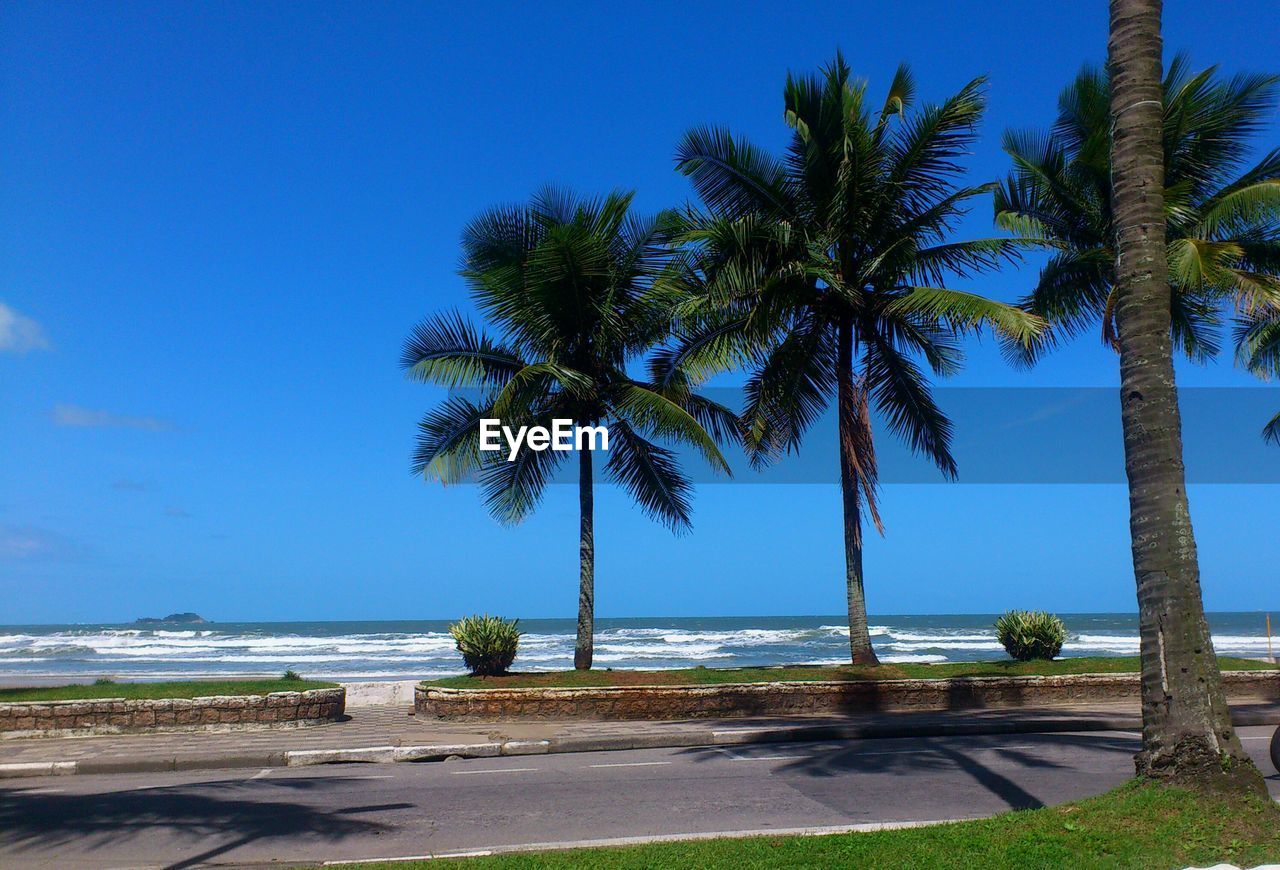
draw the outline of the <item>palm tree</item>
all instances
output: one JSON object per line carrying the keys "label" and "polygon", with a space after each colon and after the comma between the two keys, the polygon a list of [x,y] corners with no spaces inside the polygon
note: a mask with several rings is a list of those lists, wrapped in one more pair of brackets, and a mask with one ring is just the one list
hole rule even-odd
{"label": "palm tree", "polygon": [[[488,509],[503,523],[517,523],[535,508],[566,452],[522,449],[512,462],[505,453],[480,450],[480,420],[499,419],[504,426],[537,425],[550,429],[557,418],[608,430],[607,476],[627,490],[646,513],[679,532],[689,529],[691,486],[672,450],[657,441],[691,444],[717,472],[729,469],[714,439],[733,432],[733,412],[693,393],[678,376],[659,388],[630,377],[626,366],[669,334],[671,297],[667,280],[675,258],[669,244],[670,214],[639,218],[630,212],[632,194],[615,192],[601,199],[582,199],[562,191],[546,188],[527,205],[493,208],[469,223],[463,234],[463,274],[477,305],[498,330],[492,337],[455,312],[434,316],[416,327],[405,343],[401,364],[414,380],[479,391],[478,399],[455,395],[422,419],[412,471],[447,484],[478,477]],[[590,668],[593,655],[594,592],[593,465],[590,444],[577,456],[580,512],[580,576],[575,668]]]}
{"label": "palm tree", "polygon": [[1130,499],[1130,520],[1140,619],[1143,746],[1136,760],[1140,775],[1199,785],[1215,780],[1262,788],[1262,782],[1232,728],[1201,597],[1197,556],[1185,486],[1179,406],[1173,366],[1173,335],[1178,332],[1178,305],[1189,299],[1171,291],[1169,251],[1179,249],[1179,235],[1166,242],[1166,218],[1171,207],[1194,207],[1199,191],[1176,189],[1169,204],[1162,195],[1179,177],[1166,174],[1165,111],[1161,80],[1160,0],[1111,0],[1109,54],[1110,92],[1112,189],[1108,198],[1116,232],[1107,235],[1117,254],[1112,305],[1120,363],[1122,421]]}
{"label": "palm tree", "polygon": [[[1218,329],[1226,302],[1235,305],[1245,318],[1280,305],[1280,149],[1274,149],[1249,169],[1243,165],[1251,141],[1273,111],[1278,76],[1244,75],[1222,81],[1213,67],[1193,73],[1185,56],[1172,61],[1160,89],[1160,145],[1164,161],[1164,213],[1171,300],[1171,336],[1176,347],[1193,361],[1204,361],[1219,352]],[[996,223],[1004,228],[1049,241],[1058,247],[1023,304],[1052,325],[1021,357],[1029,363],[1056,344],[1100,322],[1104,342],[1117,346],[1117,297],[1109,82],[1106,74],[1087,66],[1060,96],[1058,118],[1049,133],[1008,132],[1003,145],[1014,161],[1014,170],[995,194]]]}
{"label": "palm tree", "polygon": [[695,250],[695,270],[681,306],[677,340],[656,361],[654,376],[660,384],[671,370],[698,378],[743,364],[750,370],[741,425],[749,460],[758,468],[799,447],[805,432],[834,397],[837,403],[850,648],[854,663],[876,663],[867,625],[863,576],[863,513],[882,531],[877,504],[877,471],[869,408],[878,407],[892,430],[951,477],[957,469],[949,448],[952,425],[934,401],[920,358],[938,374],[955,372],[961,361],[960,335],[988,323],[1015,341],[1027,341],[1039,326],[1037,318],[1010,306],[943,286],[947,275],[978,272],[1016,254],[1017,241],[1003,238],[947,242],[950,225],[986,187],[958,187],[959,166],[983,110],[982,79],[974,80],[941,104],[912,111],[914,84],[907,68],[899,68],[880,110],[868,108],[865,83],[851,81],[849,68],[840,54],[818,77],[789,77],[784,92],[786,121],[793,131],[787,155],[779,159],[720,128],[699,128],[687,133],[678,149],[678,168],[692,180],[706,211],[688,210],[682,237]]}

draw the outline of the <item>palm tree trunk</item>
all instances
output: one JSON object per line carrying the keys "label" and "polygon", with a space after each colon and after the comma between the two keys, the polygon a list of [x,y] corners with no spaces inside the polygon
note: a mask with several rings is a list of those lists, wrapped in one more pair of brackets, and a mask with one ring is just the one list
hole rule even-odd
{"label": "palm tree trunk", "polygon": [[863,580],[863,552],[861,510],[855,434],[858,426],[863,425],[860,415],[865,413],[866,403],[858,401],[852,372],[853,333],[852,320],[847,317],[840,322],[838,336],[837,382],[838,386],[838,422],[846,572],[846,589],[851,659],[854,664],[878,664],[878,659],[870,641]]}
{"label": "palm tree trunk", "polygon": [[593,475],[592,451],[584,448],[579,451],[580,545],[580,582],[578,616],[574,663],[576,669],[591,669],[593,657],[594,591]]}
{"label": "palm tree trunk", "polygon": [[1198,785],[1228,779],[1242,787],[1263,785],[1232,728],[1202,603],[1197,555],[1185,486],[1180,417],[1170,338],[1171,293],[1168,281],[1163,194],[1161,0],[1111,0],[1109,55],[1113,125],[1112,179],[1116,234],[1117,322],[1121,364],[1121,394],[1126,470],[1129,483],[1132,548],[1140,616],[1143,746],[1135,761],[1140,775]]}

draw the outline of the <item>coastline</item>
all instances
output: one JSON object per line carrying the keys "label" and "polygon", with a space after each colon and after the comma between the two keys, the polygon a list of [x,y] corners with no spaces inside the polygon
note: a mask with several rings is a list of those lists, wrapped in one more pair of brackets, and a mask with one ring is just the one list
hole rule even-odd
{"label": "coastline", "polygon": [[[105,677],[123,682],[275,677],[287,670],[341,682],[382,682],[438,678],[458,674],[463,668],[445,620],[398,620],[265,623],[218,622],[180,630],[122,625],[0,626],[0,684],[23,685],[46,681],[83,682]],[[668,670],[700,666],[714,668],[767,666],[838,665],[848,660],[847,630],[839,616],[777,617],[602,618],[597,621],[596,666],[602,669]],[[875,615],[871,641],[885,664],[919,664],[991,660],[1006,655],[994,634],[993,614]],[[1138,654],[1136,614],[1062,614],[1069,634],[1062,656],[1126,656]],[[521,638],[516,668],[523,671],[555,671],[572,667],[574,621],[565,619],[520,619]],[[1266,657],[1265,612],[1209,614],[1216,648],[1221,655],[1255,658]]]}

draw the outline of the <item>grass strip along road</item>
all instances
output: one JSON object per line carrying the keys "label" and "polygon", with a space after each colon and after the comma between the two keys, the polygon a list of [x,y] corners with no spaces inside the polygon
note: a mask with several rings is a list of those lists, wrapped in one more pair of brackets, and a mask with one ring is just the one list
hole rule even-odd
{"label": "grass strip along road", "polygon": [[55,687],[32,687],[0,689],[0,703],[13,703],[114,698],[135,699],[190,699],[198,697],[241,695],[262,695],[278,692],[298,692],[307,690],[337,687],[337,683],[311,680],[273,679],[251,680],[199,681],[139,683],[104,682],[86,685],[70,685]]}
{"label": "grass strip along road", "polygon": [[[1207,796],[1135,781],[1101,796],[1055,807],[1009,812],[987,819],[908,829],[816,836],[755,837],[532,853],[511,853],[464,859],[467,868],[616,868],[620,870],[661,867],[806,868],[847,867],[872,868],[937,867],[1025,868],[1029,867],[1122,868],[1209,866],[1224,861],[1247,867],[1280,862],[1280,809],[1271,801],[1255,798]],[[362,870],[408,870],[440,866],[437,861],[360,864]]]}

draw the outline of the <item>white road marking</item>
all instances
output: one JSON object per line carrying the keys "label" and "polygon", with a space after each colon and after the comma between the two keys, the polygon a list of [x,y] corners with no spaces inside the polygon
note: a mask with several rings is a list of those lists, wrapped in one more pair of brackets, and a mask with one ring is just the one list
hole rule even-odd
{"label": "white road marking", "polygon": [[272,773],[272,768],[265,768],[249,777],[250,780],[256,780],[261,779],[267,776]]}
{"label": "white road marking", "polygon": [[[995,746],[960,748],[956,750],[961,752],[986,751],[1030,750],[1043,748],[1046,744],[1037,744],[1035,745]],[[854,752],[853,757],[907,754],[919,754],[931,751],[927,749],[908,749],[906,750],[887,750],[864,752]]]}
{"label": "white road marking", "polygon": [[599,764],[594,764],[588,766],[591,768],[605,768],[628,767],[650,766],[671,765],[672,761],[649,761],[647,762],[611,763]]}
{"label": "white road marking", "polygon": [[750,757],[744,756],[735,757],[731,760],[738,761],[760,761],[793,760],[813,758],[812,755],[776,755],[772,756],[752,756]]}
{"label": "white road marking", "polygon": [[762,761],[785,760],[794,760],[812,758],[812,754],[792,755],[748,756],[739,754],[731,750],[721,748],[719,751],[723,752],[731,761]]}
{"label": "white road marking", "polygon": [[1268,741],[1273,739],[1273,736],[1249,736],[1239,738],[1243,741]]}
{"label": "white road marking", "polygon": [[523,772],[530,772],[538,770],[537,768],[506,768],[502,769],[475,770],[469,771],[451,771],[451,775],[497,774]]}

